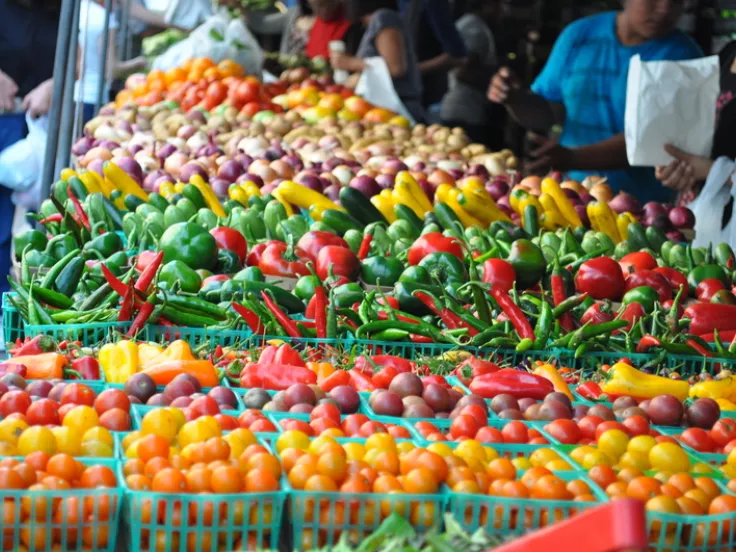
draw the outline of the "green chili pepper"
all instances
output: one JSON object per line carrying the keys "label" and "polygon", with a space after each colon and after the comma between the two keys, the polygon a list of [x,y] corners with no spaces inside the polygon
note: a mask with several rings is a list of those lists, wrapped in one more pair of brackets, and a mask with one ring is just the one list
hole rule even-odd
{"label": "green chili pepper", "polygon": [[538,350],[545,348],[553,327],[555,320],[552,308],[547,301],[542,301],[540,314],[534,329],[535,337],[533,344],[534,348]]}

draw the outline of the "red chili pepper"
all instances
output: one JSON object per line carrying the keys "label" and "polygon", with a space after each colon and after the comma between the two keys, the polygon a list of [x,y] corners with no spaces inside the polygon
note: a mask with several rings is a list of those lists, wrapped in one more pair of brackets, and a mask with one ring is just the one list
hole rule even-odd
{"label": "red chili pepper", "polygon": [[251,363],[246,366],[241,373],[240,379],[241,387],[248,388],[263,388],[269,390],[286,390],[292,385],[298,383],[302,383],[310,385],[317,383],[317,377],[316,373],[303,366],[270,363],[266,364],[262,363]]}
{"label": "red chili pepper", "polygon": [[342,322],[353,330],[357,330],[359,326],[352,320],[346,317],[342,317],[341,320]]}
{"label": "red chili pepper", "polygon": [[25,356],[39,354],[56,351],[56,342],[52,337],[45,335],[39,335],[30,339],[26,338],[26,341],[11,351],[11,356]]}
{"label": "red chili pepper", "polygon": [[463,328],[468,329],[468,335],[471,336],[477,335],[478,331],[467,324],[457,315],[448,308],[441,308],[437,306],[437,303],[431,295],[425,292],[418,291],[413,294],[418,299],[430,310],[439,317],[448,329],[458,329]]}
{"label": "red chili pepper", "polygon": [[371,377],[360,371],[356,370],[349,370],[348,374],[350,378],[350,385],[356,390],[360,392],[363,391],[371,391],[375,390],[375,386],[372,381]]}
{"label": "red chili pepper", "polygon": [[433,339],[429,337],[415,334],[411,334],[410,333],[409,338],[412,343],[425,344],[435,343]]}
{"label": "red chili pepper", "polygon": [[395,366],[383,366],[373,373],[371,380],[375,387],[381,389],[388,389],[389,386],[394,377],[400,373]]}
{"label": "red chili pepper", "polygon": [[650,348],[655,347],[661,347],[661,341],[657,338],[651,335],[646,335],[641,338],[637,344],[636,349],[636,353],[646,353]]}
{"label": "red chili pepper", "polygon": [[598,383],[590,381],[588,381],[577,386],[575,390],[580,396],[587,399],[596,401],[604,398],[604,394]]}
{"label": "red chili pepper", "polygon": [[109,270],[105,264],[102,264],[101,267],[102,272],[107,282],[116,293],[121,297],[125,297],[128,287],[127,285],[120,280]]}
{"label": "red chili pepper", "polygon": [[128,338],[136,335],[139,330],[143,328],[148,321],[154,310],[156,301],[156,295],[154,291],[149,297],[141,306],[138,313],[130,327],[127,333]]}
{"label": "red chili pepper", "polygon": [[295,338],[299,338],[303,337],[298,329],[294,321],[286,315],[266,291],[262,291],[261,295],[265,304],[274,316],[279,324],[283,327],[289,337]]}
{"label": "red chili pepper", "polygon": [[25,378],[27,374],[27,370],[26,366],[20,363],[15,362],[11,361],[6,361],[1,363],[0,364],[0,375],[11,373],[17,374],[24,378]]}
{"label": "red chili pepper", "polygon": [[694,339],[687,339],[686,344],[695,350],[701,355],[705,357],[711,357],[714,355]]}
{"label": "red chili pepper", "polygon": [[326,293],[322,285],[315,286],[315,296],[314,294],[315,301],[314,318],[316,326],[316,330],[317,338],[324,339],[327,337],[327,322],[326,324],[327,316],[327,298]]}
{"label": "red chili pepper", "polygon": [[350,377],[348,371],[344,370],[338,369],[322,381],[319,385],[323,391],[328,392],[335,388],[339,386],[346,385],[350,385]]}
{"label": "red chili pepper", "polygon": [[[396,319],[405,322],[413,324],[418,324],[420,323],[416,320],[400,314],[401,313],[395,313]],[[385,311],[379,311],[376,313],[378,320],[390,320],[389,314]]]}
{"label": "red chili pepper", "polygon": [[474,378],[482,375],[496,372],[500,370],[500,368],[495,362],[481,360],[473,355],[458,366],[456,368],[452,373],[453,376],[458,377],[463,384],[467,386]]}
{"label": "red chili pepper", "polygon": [[79,200],[73,192],[70,184],[67,187],[67,194],[69,198],[72,202],[74,206],[76,214],[81,224],[86,230],[90,231],[91,227],[88,215],[87,215],[82,206]]}
{"label": "red chili pepper", "polygon": [[719,332],[731,330],[736,330],[736,305],[709,303],[693,303],[685,308],[683,316],[690,319],[690,328],[689,332],[695,335],[700,335],[713,332],[716,328]]}
{"label": "red chili pepper", "polygon": [[256,313],[246,307],[235,302],[231,302],[231,307],[240,315],[254,334],[259,335],[265,334],[265,328],[261,320]]}
{"label": "red chili pepper", "polygon": [[389,355],[375,355],[368,357],[362,356],[355,359],[354,368],[364,372],[373,373],[374,367],[379,368],[392,367],[396,369],[398,373],[409,372],[413,372],[416,366],[415,363],[399,356]]}
{"label": "red chili pepper", "polygon": [[127,288],[125,295],[124,294],[118,317],[118,321],[121,322],[129,321],[132,318],[134,309],[134,289],[131,283]]}
{"label": "red chili pepper", "polygon": [[93,356],[83,356],[72,361],[71,366],[72,369],[80,374],[81,379],[90,380],[100,380],[100,369],[99,362]]}
{"label": "red chili pepper", "polygon": [[373,236],[370,234],[364,234],[363,238],[358,251],[357,256],[359,260],[364,260],[367,256],[369,252]]}
{"label": "red chili pepper", "polygon": [[43,225],[51,223],[58,223],[62,222],[63,218],[63,216],[59,213],[54,213],[45,218],[41,219],[39,222],[39,224]]}
{"label": "red chili pepper", "polygon": [[305,311],[305,317],[309,319],[314,319],[315,315],[316,306],[317,298],[316,300],[316,294],[310,298]]}
{"label": "red chili pepper", "polygon": [[534,339],[534,331],[526,317],[519,307],[516,305],[508,294],[496,286],[490,287],[490,294],[502,310],[508,317],[515,329],[521,339]]}
{"label": "red chili pepper", "polygon": [[626,320],[629,324],[625,327],[619,330],[614,330],[613,335],[617,334],[623,331],[627,331],[631,328],[642,318],[647,314],[643,306],[637,302],[632,302],[625,306],[619,315],[618,318],[622,320]]}
{"label": "red chili pepper", "polygon": [[288,344],[278,346],[275,353],[273,362],[277,364],[286,364],[295,366],[306,367],[305,363],[302,359],[299,353]]}
{"label": "red chili pepper", "polygon": [[509,394],[516,398],[532,398],[538,400],[542,400],[550,393],[554,392],[554,386],[549,380],[531,373],[513,369],[504,369],[496,372],[479,376],[471,381],[469,388],[471,392],[485,398],[492,398],[501,394]]}
{"label": "red chili pepper", "polygon": [[[553,302],[555,307],[562,303],[567,297],[564,280],[561,274],[559,266],[556,264],[550,279],[550,285],[552,293]],[[572,331],[574,328],[574,324],[571,312],[566,312],[560,317],[559,321],[562,328],[568,332]]]}
{"label": "red chili pepper", "polygon": [[167,319],[163,317],[160,317],[157,323],[160,326],[172,327],[175,326],[172,322]]}
{"label": "red chili pepper", "polygon": [[138,292],[147,293],[149,288],[155,277],[158,270],[162,263],[164,255],[163,251],[160,251],[146,267],[141,273],[136,282],[134,287]]}

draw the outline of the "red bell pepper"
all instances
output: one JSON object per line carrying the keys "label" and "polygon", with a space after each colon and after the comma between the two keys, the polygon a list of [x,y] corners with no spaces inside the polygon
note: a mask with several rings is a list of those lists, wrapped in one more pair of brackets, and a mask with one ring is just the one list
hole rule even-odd
{"label": "red bell pepper", "polygon": [[278,351],[278,347],[273,345],[268,345],[261,350],[259,357],[258,362],[263,364],[274,363],[275,356],[277,351]]}
{"label": "red bell pepper", "polygon": [[482,360],[474,356],[472,356],[456,367],[456,368],[452,373],[452,375],[458,378],[467,387],[474,378],[482,375],[497,372],[501,369],[496,363],[489,361]]}
{"label": "red bell pepper", "polygon": [[707,303],[695,303],[686,307],[684,311],[683,316],[690,319],[690,333],[700,335],[713,332],[716,328],[720,332],[732,330],[736,330],[736,305]]}
{"label": "red bell pepper", "polygon": [[319,384],[321,389],[326,392],[328,392],[335,388],[339,386],[346,385],[350,385],[350,377],[348,371],[339,369],[336,370],[326,378]]}
{"label": "red bell pepper", "polygon": [[32,338],[27,338],[21,345],[10,351],[11,356],[26,356],[56,351],[56,342],[52,337],[45,335],[39,335]]}
{"label": "red bell pepper", "polygon": [[277,364],[286,364],[295,366],[306,367],[306,365],[297,351],[287,344],[283,344],[278,347],[275,353],[273,362]]}
{"label": "red bell pepper", "polygon": [[100,380],[100,367],[97,359],[91,356],[83,356],[72,361],[71,366],[72,370],[78,373],[81,379],[88,380]]}
{"label": "red bell pepper", "polygon": [[423,258],[432,253],[439,252],[449,253],[463,260],[464,256],[463,250],[460,243],[457,239],[448,237],[439,232],[430,232],[419,237],[412,245],[408,251],[407,259],[409,264],[413,266],[418,265]]}
{"label": "red bell pepper", "polygon": [[389,386],[394,377],[400,373],[394,366],[384,366],[377,369],[373,374],[371,379],[374,386],[381,389],[388,389]]}
{"label": "red bell pepper", "polygon": [[603,392],[598,383],[592,381],[588,381],[577,386],[575,390],[580,396],[586,399],[594,401],[605,401],[609,396]]}
{"label": "red bell pepper", "polygon": [[[718,337],[721,342],[724,343],[728,342],[729,343],[736,338],[736,330],[727,330],[729,331],[718,332]],[[713,331],[699,336],[703,339],[708,342],[715,342],[715,335]]]}
{"label": "red bell pepper", "polygon": [[658,293],[660,302],[663,302],[673,297],[673,290],[671,285],[665,276],[651,270],[639,270],[629,275],[625,281],[625,292],[640,286],[647,286],[652,288]]}
{"label": "red bell pepper", "polygon": [[297,366],[285,364],[277,364],[249,363],[241,372],[240,382],[242,387],[247,388],[263,388],[269,390],[285,390],[292,385],[298,383],[302,383],[310,385],[317,383],[317,374],[304,366]]}
{"label": "red bell pepper", "polygon": [[371,377],[363,372],[358,370],[349,370],[348,374],[350,378],[350,384],[356,391],[363,392],[367,392],[374,391],[376,387],[373,383]]}
{"label": "red bell pepper", "polygon": [[689,286],[686,277],[676,269],[668,267],[658,267],[653,269],[653,272],[660,274],[668,281],[672,289],[675,293],[679,290],[681,286],[684,287],[682,296],[687,297],[689,292]]}
{"label": "red bell pepper", "polygon": [[374,366],[377,368],[392,367],[396,369],[397,373],[408,372],[412,372],[416,367],[415,363],[404,358],[392,355],[376,355],[368,357],[364,356],[356,358],[354,364],[355,369],[372,374],[374,371]]}
{"label": "red bell pepper", "polygon": [[725,285],[718,278],[708,278],[701,281],[696,288],[696,297],[699,301],[706,302],[710,302],[712,298],[718,291],[726,289]]}
{"label": "red bell pepper", "polygon": [[621,267],[618,263],[609,257],[598,257],[587,261],[581,265],[575,278],[575,285],[578,293],[587,292],[592,298],[600,300],[607,299],[614,301],[618,300],[623,296],[625,288],[625,282]]}
{"label": "red bell pepper", "polygon": [[528,372],[512,369],[504,369],[496,372],[476,377],[470,382],[469,389],[473,393],[489,399],[501,394],[508,394],[518,399],[523,398],[532,398],[538,400],[542,400],[550,393],[554,392],[554,385],[547,379]]}

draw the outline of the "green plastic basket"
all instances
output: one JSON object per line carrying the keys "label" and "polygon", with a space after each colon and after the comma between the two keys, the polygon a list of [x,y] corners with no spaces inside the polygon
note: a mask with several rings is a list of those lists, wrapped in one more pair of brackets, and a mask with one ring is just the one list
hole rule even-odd
{"label": "green plastic basket", "polygon": [[525,499],[491,496],[483,494],[472,494],[448,492],[449,511],[461,526],[471,533],[482,527],[488,535],[506,537],[513,535],[520,535],[526,532],[551,525],[555,522],[567,519],[581,510],[596,506],[608,500],[605,494],[591,479],[579,472],[560,471],[554,474],[565,481],[580,479],[587,483],[598,502],[577,502],[569,500],[553,500]]}
{"label": "green plastic basket", "polygon": [[111,338],[117,333],[126,333],[130,326],[130,322],[105,322],[103,323],[51,325],[25,325],[24,331],[26,337],[34,337],[37,335],[48,335],[59,341],[67,340],[74,341],[80,341],[84,347],[91,347]]}
{"label": "green plastic basket", "polygon": [[[117,547],[117,534],[124,490],[119,486],[115,488],[28,491],[24,490],[0,490],[0,500],[13,511],[11,523],[6,517],[0,521],[0,539],[4,549],[40,552],[59,549],[70,552],[84,551],[103,552],[114,552]],[[109,459],[103,460],[80,458],[84,465],[104,465],[117,472],[117,462]],[[29,515],[21,517],[21,502],[31,497],[36,499],[26,502],[31,508]]]}
{"label": "green plastic basket", "polygon": [[145,341],[153,342],[161,344],[170,342],[176,340],[185,340],[193,349],[203,345],[211,345],[210,338],[206,328],[198,328],[178,326],[166,326],[150,325],[144,327],[142,334],[139,338]]}
{"label": "green plastic basket", "polygon": [[668,355],[667,360],[667,366],[672,369],[677,370],[681,375],[686,376],[697,374],[702,371],[706,371],[712,374],[716,373],[721,369],[732,369],[736,362],[729,360],[720,358],[696,356],[674,355]]}
{"label": "green plastic basket", "polygon": [[11,303],[9,299],[12,295],[14,298],[17,294],[13,292],[4,292],[2,295],[2,311],[3,333],[4,343],[13,343],[18,339],[23,339],[24,333],[24,324],[20,313]]}
{"label": "green plastic basket", "polygon": [[289,494],[290,504],[291,532],[287,536],[287,549],[292,550],[310,550],[326,546],[331,547],[337,543],[343,533],[347,533],[356,544],[374,532],[383,520],[394,512],[404,515],[419,533],[441,527],[447,498],[445,493],[429,494],[397,494],[318,492],[295,490],[289,485],[287,479],[283,478],[283,485]]}

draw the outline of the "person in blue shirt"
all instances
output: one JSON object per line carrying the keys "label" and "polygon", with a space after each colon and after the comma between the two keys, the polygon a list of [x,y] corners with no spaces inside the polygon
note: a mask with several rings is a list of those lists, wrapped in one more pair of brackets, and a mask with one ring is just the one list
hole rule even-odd
{"label": "person in blue shirt", "polygon": [[624,135],[624,118],[629,60],[638,53],[643,61],[692,59],[704,55],[696,43],[685,34],[675,28],[682,11],[684,0],[625,0],[623,11],[602,13],[575,21],[564,29],[555,44],[546,65],[529,90],[524,90],[515,76],[506,68],[501,68],[494,77],[489,90],[489,100],[505,105],[512,116],[523,126],[536,132],[547,133],[558,125],[563,129],[558,139],[538,136],[532,138],[540,147],[530,155],[537,160],[528,168],[533,171],[548,168],[569,172],[569,178],[580,180],[591,174],[599,174],[606,177],[613,190],[631,193],[644,201],[667,201],[672,193],[655,179],[654,169],[628,166]]}

